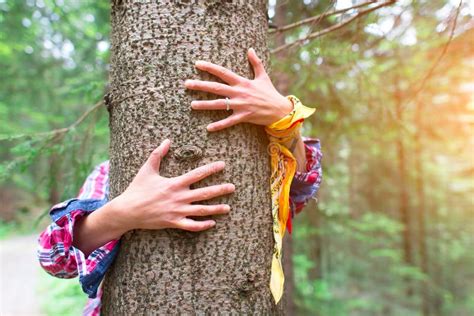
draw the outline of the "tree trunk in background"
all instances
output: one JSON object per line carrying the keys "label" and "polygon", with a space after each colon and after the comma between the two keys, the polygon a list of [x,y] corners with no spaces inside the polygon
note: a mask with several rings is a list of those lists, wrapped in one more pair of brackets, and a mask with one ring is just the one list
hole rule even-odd
{"label": "tree trunk in background", "polygon": [[268,141],[263,128],[245,123],[217,133],[207,133],[205,125],[229,115],[226,111],[212,112],[196,112],[189,109],[192,99],[217,98],[205,94],[184,90],[184,80],[188,78],[210,79],[209,75],[196,72],[194,62],[201,59],[220,64],[246,77],[253,77],[246,53],[249,47],[254,47],[258,55],[267,61],[267,2],[262,0],[226,2],[218,1],[116,1],[112,4],[111,63],[111,90],[107,97],[110,116],[110,159],[111,199],[123,192],[150,153],[165,137],[172,140],[171,150],[160,167],[164,176],[177,176],[198,166],[217,160],[226,160],[226,171],[202,182],[199,186],[228,182],[236,184],[236,191],[232,196],[216,199],[209,203],[229,203],[232,209],[230,215],[217,217],[217,227],[205,232],[194,233],[171,229],[155,231],[139,230],[127,233],[123,238],[119,255],[106,277],[102,310],[105,315],[183,314],[277,314],[280,310],[271,296],[269,285],[273,243],[270,193],[269,186],[270,168],[267,150]]}
{"label": "tree trunk in background", "polygon": [[[293,240],[290,234],[286,233],[283,240],[283,257],[282,259],[285,276],[285,286],[284,295],[282,299],[284,304],[283,308],[285,315],[294,315],[296,312],[296,307],[294,301],[294,294],[295,290],[294,275],[292,260],[293,254]],[[279,73],[272,72],[272,80],[280,93],[287,96],[289,93],[290,78],[286,72],[282,71],[278,72]],[[286,15],[288,8],[284,1],[280,0],[276,3],[274,23],[278,26],[280,26],[288,24]],[[276,62],[285,62],[287,59],[287,50],[282,50],[276,54],[275,58]],[[285,33],[277,33],[275,39],[276,47],[283,45],[285,42]]]}
{"label": "tree trunk in background", "polygon": [[[444,280],[445,270],[443,265],[440,260],[432,260],[431,262],[432,279],[433,285],[431,289],[431,293],[432,295],[430,304],[432,313],[434,315],[443,315],[444,295],[443,289],[445,285]],[[432,229],[430,236],[430,240],[432,240],[430,250],[440,258],[443,258],[443,245],[442,241],[444,232],[443,233],[442,219],[440,215],[440,205],[433,201],[427,200],[427,208],[432,210],[430,221]],[[452,270],[448,267],[446,274],[451,274]],[[448,192],[448,188],[446,184],[445,192]],[[448,197],[445,197],[446,201],[450,201]]]}
{"label": "tree trunk in background", "polygon": [[[429,281],[428,261],[428,255],[426,247],[425,216],[425,211],[426,209],[425,204],[424,181],[424,172],[422,164],[422,146],[421,142],[423,127],[422,120],[423,104],[420,100],[416,105],[415,122],[416,129],[415,140],[415,154],[416,186],[418,205],[417,215],[418,229],[418,244],[420,259],[420,268]],[[430,315],[430,286],[429,282],[422,280],[420,283],[420,288],[422,300],[422,312],[424,316]]]}
{"label": "tree trunk in background", "polygon": [[49,168],[50,172],[49,181],[49,191],[48,202],[50,205],[54,205],[60,202],[60,197],[61,193],[58,186],[62,182],[60,181],[61,175],[61,163],[58,159],[57,153],[53,153],[49,158],[48,163],[49,161]]}
{"label": "tree trunk in background", "polygon": [[[403,136],[401,132],[401,127],[398,127],[400,132],[396,142],[399,176],[398,184],[399,192],[399,212],[401,221],[404,226],[402,239],[404,258],[405,263],[412,267],[413,263],[411,237],[411,222],[409,214],[407,179],[405,149],[403,140]],[[394,97],[396,109],[395,108],[397,122],[403,122],[402,96],[399,87],[400,84],[398,76],[394,83],[395,93]],[[413,292],[411,280],[407,278],[406,283],[407,283],[406,292],[407,296],[412,296]]]}
{"label": "tree trunk in background", "polygon": [[311,250],[309,254],[310,259],[314,264],[314,268],[309,270],[309,276],[311,280],[319,280],[323,279],[323,243],[324,241],[320,231],[320,227],[322,227],[324,218],[321,214],[319,207],[316,201],[312,200],[308,203],[307,209],[311,210],[308,214],[309,221],[308,222],[308,226],[317,229],[317,233],[311,236]]}

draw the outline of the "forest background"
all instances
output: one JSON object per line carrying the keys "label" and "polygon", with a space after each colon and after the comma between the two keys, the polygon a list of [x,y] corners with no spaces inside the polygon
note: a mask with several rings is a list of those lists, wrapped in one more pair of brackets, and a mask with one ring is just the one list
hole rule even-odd
{"label": "forest background", "polygon": [[[324,179],[317,200],[311,202],[295,221],[293,234],[294,308],[297,315],[474,315],[474,204],[474,75],[474,1],[396,1],[366,14],[362,12],[384,2],[380,1],[273,1],[269,3],[271,70],[276,81],[286,77],[285,89],[318,110],[305,124],[304,134],[319,138],[322,142]],[[22,0],[0,0],[0,239],[7,240],[21,234],[36,234],[48,224],[47,213],[51,205],[76,195],[84,179],[96,164],[108,158],[108,115],[101,103],[107,83],[110,26],[108,1]],[[76,281],[55,280],[43,273],[37,292],[43,313],[78,315],[86,300]],[[300,25],[292,23],[320,16]]]}

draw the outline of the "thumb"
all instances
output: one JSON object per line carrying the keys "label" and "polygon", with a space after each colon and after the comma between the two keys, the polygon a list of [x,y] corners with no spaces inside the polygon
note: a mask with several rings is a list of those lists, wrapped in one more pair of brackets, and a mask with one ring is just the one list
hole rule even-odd
{"label": "thumb", "polygon": [[160,165],[163,158],[168,152],[170,147],[170,143],[171,143],[169,139],[165,139],[150,155],[146,163],[145,164],[149,169],[151,171],[157,173],[159,173]]}
{"label": "thumb", "polygon": [[259,57],[257,55],[254,49],[252,48],[251,47],[248,51],[248,58],[252,66],[254,73],[255,77],[259,77],[265,74],[266,74],[266,72],[263,64]]}

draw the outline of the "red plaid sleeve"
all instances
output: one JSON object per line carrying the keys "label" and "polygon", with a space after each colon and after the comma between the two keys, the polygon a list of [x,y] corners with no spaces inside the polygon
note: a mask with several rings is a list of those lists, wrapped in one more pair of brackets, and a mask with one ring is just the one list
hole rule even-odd
{"label": "red plaid sleeve", "polygon": [[[74,225],[77,220],[87,213],[80,209],[71,209],[58,219],[50,224],[39,236],[37,254],[39,262],[43,269],[53,276],[61,278],[72,278],[78,275],[78,272],[87,271],[86,261],[82,252],[72,246]],[[108,180],[109,162],[105,161],[97,166],[87,178],[80,190],[77,198],[78,200],[93,199],[102,199],[106,198],[108,186]],[[50,212],[66,207],[72,199],[53,205]],[[95,256],[108,250],[113,248],[113,241],[103,246],[105,248],[96,250]],[[92,263],[94,267],[96,262]]]}
{"label": "red plaid sleeve", "polygon": [[322,170],[321,163],[322,155],[320,143],[318,139],[309,138],[303,137],[306,155],[306,172],[301,172],[297,171],[291,184],[290,197],[291,215],[287,223],[288,232],[291,232],[292,228],[292,223],[291,219],[300,212],[310,199],[314,198],[319,189],[322,179]]}

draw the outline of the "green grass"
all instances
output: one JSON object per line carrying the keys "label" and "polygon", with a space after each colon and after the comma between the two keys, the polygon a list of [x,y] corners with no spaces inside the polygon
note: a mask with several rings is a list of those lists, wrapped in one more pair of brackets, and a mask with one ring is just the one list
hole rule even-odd
{"label": "green grass", "polygon": [[42,312],[46,315],[56,316],[58,315],[65,316],[82,315],[82,310],[87,302],[87,295],[82,290],[79,283],[78,278],[70,279],[61,279],[50,276],[46,272],[41,271],[39,280],[38,293],[40,299]]}
{"label": "green grass", "polygon": [[13,234],[18,230],[17,226],[19,225],[14,222],[6,222],[2,220],[0,220],[0,240],[6,239],[8,237]]}

